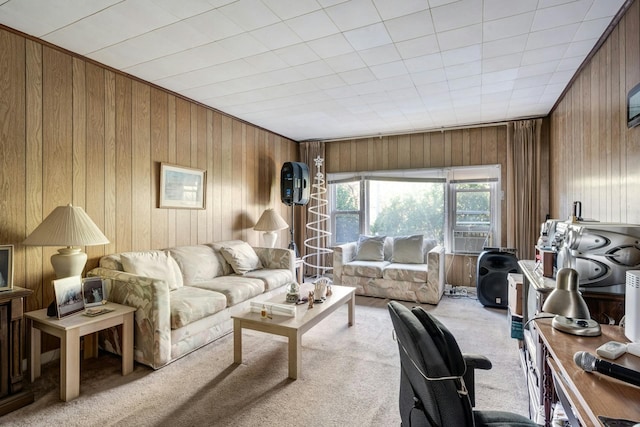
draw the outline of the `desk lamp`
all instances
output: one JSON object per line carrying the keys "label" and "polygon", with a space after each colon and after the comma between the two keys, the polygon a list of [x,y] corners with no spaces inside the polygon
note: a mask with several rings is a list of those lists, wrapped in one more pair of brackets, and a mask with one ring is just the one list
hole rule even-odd
{"label": "desk lamp", "polygon": [[88,257],[78,246],[87,246],[108,244],[110,242],[81,207],[75,207],[70,204],[66,206],[60,206],[54,209],[44,220],[24,241],[23,245],[40,246],[66,246],[59,249],[57,254],[52,255],[51,260],[57,279],[73,276],[81,276]]}
{"label": "desk lamp", "polygon": [[288,227],[288,225],[284,219],[272,208],[268,208],[263,213],[258,221],[253,228],[255,231],[264,231],[263,236],[263,240],[265,247],[271,248],[275,247],[277,236],[276,231],[284,229]]}
{"label": "desk lamp", "polygon": [[543,304],[542,311],[547,313],[556,314],[552,321],[552,327],[566,333],[583,336],[597,336],[601,334],[600,325],[595,321],[591,319],[589,310],[578,288],[578,272],[571,268],[563,268],[557,271],[556,280],[556,288],[549,295]]}

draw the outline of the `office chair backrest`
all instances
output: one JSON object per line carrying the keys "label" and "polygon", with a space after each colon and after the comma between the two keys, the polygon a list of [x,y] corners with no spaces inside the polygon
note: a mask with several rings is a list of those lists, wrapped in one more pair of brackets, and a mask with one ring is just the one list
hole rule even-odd
{"label": "office chair backrest", "polygon": [[427,426],[473,426],[473,417],[471,405],[462,378],[466,369],[464,360],[455,339],[443,324],[419,307],[410,310],[396,301],[391,301],[388,306],[398,344],[401,363],[400,410],[402,425],[406,427]]}

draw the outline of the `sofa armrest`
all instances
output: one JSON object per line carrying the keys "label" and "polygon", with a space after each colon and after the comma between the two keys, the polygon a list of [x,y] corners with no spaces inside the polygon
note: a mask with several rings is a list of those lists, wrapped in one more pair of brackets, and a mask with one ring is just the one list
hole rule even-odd
{"label": "sofa armrest", "polygon": [[342,285],[341,275],[342,277],[342,269],[343,265],[353,260],[354,259],[357,247],[357,241],[348,243],[336,246],[333,249],[333,283],[337,285]]}
{"label": "sofa armrest", "polygon": [[444,293],[446,277],[445,279],[445,246],[437,245],[427,253],[427,262],[428,266],[427,277],[427,281],[430,289],[438,289],[438,300]]}
{"label": "sofa armrest", "polygon": [[107,297],[109,301],[137,308],[135,313],[134,332],[135,356],[136,360],[156,369],[168,363],[171,359],[171,340],[169,290],[167,282],[163,280],[140,276],[120,271],[98,267],[88,272],[86,276],[97,276],[105,279]]}
{"label": "sofa armrest", "polygon": [[295,272],[295,254],[291,249],[258,247],[253,247],[260,260],[264,268],[271,269],[287,269],[291,271],[292,275],[292,280],[295,280],[296,275]]}

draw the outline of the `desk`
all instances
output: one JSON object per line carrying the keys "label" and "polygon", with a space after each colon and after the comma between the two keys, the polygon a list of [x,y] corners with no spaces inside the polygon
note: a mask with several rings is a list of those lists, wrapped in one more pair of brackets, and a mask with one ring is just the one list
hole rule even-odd
{"label": "desk", "polygon": [[47,309],[43,309],[26,313],[25,317],[27,321],[27,336],[29,347],[29,356],[28,361],[30,376],[32,382],[41,375],[41,331],[60,339],[60,398],[64,401],[72,400],[79,395],[80,387],[80,337],[114,326],[122,325],[122,375],[127,375],[133,371],[133,315],[136,310],[135,308],[109,302],[106,306],[114,311],[93,317],[76,314],[60,319],[47,316]]}
{"label": "desk", "polygon": [[[540,319],[535,321],[543,347],[543,352],[547,362],[543,378],[543,386],[545,390],[545,406],[554,399],[554,392],[565,394],[582,426],[602,426],[597,417],[600,415],[631,420],[640,422],[640,388],[598,373],[589,373],[577,366],[573,360],[573,355],[579,351],[586,351],[594,355],[597,347],[609,341],[628,342],[621,327],[602,324],[602,335],[597,337],[580,337],[557,331],[551,327],[551,319]],[[611,362],[640,371],[640,357],[626,354]],[[551,376],[555,379],[561,390],[555,390]]]}

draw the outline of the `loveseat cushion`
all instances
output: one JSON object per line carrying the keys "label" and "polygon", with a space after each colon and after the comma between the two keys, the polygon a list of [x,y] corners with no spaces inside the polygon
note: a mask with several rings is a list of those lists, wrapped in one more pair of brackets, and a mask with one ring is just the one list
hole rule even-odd
{"label": "loveseat cushion", "polygon": [[257,295],[262,294],[265,290],[265,282],[260,279],[237,275],[217,277],[207,281],[195,282],[186,287],[195,287],[203,290],[212,291],[222,294],[226,297],[226,302],[227,306],[233,306]]}
{"label": "loveseat cushion", "polygon": [[216,277],[224,275],[224,266],[225,260],[219,252],[214,251],[212,247],[205,245],[196,245],[192,246],[183,246],[170,248],[169,251],[180,267],[185,283],[190,283],[212,279]]}
{"label": "loveseat cushion", "polygon": [[373,278],[382,278],[382,272],[385,267],[390,264],[388,261],[351,261],[343,266],[343,275],[352,276],[357,276]]}
{"label": "loveseat cushion", "polygon": [[383,270],[383,278],[390,280],[423,283],[427,282],[428,264],[410,264],[392,263]]}
{"label": "loveseat cushion", "polygon": [[359,238],[354,259],[358,261],[384,261],[384,245],[386,238],[385,236],[366,236],[362,235]]}
{"label": "loveseat cushion", "polygon": [[224,258],[231,266],[236,274],[240,274],[241,275],[251,271],[263,268],[261,262],[254,249],[247,242],[241,242],[237,244],[223,246],[220,250]]}
{"label": "loveseat cushion", "polygon": [[189,286],[185,286],[169,293],[170,315],[171,329],[177,329],[221,311],[225,309],[227,304],[227,298],[221,293],[209,291]]}
{"label": "loveseat cushion", "polygon": [[393,263],[414,264],[420,264],[424,263],[424,256],[423,247],[424,239],[423,235],[415,235],[411,236],[394,237],[392,261]]}
{"label": "loveseat cushion", "polygon": [[268,291],[290,283],[295,280],[290,270],[288,269],[262,269],[248,272],[243,276],[246,278],[254,278],[262,280],[264,282],[266,291]]}
{"label": "loveseat cushion", "polygon": [[121,254],[120,258],[125,272],[134,274],[146,277],[165,280],[168,285],[170,290],[174,290],[183,286],[183,278],[179,266],[168,251],[164,251],[150,250],[151,251],[133,252],[126,252]]}

